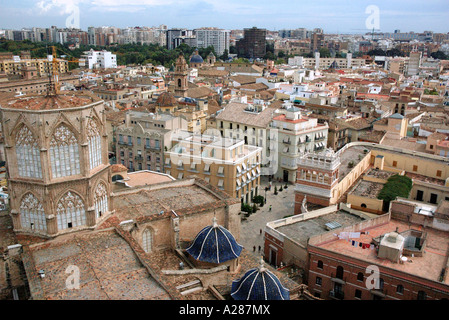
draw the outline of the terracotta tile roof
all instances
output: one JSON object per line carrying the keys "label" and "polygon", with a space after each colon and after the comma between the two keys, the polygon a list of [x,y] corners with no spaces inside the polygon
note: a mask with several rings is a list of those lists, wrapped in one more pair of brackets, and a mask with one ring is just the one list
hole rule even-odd
{"label": "terracotta tile roof", "polygon": [[212,90],[207,87],[203,86],[201,87],[191,88],[187,90],[187,94],[186,94],[188,97],[196,99],[201,98],[206,98],[215,94],[215,91]]}
{"label": "terracotta tile roof", "polygon": [[261,83],[253,83],[249,84],[243,85],[238,88],[241,90],[251,90],[260,91],[268,89],[268,88],[265,84]]}
{"label": "terracotta tile roof", "polygon": [[274,108],[267,108],[258,114],[244,111],[248,105],[243,103],[231,102],[224,109],[216,118],[217,120],[221,120],[253,126],[260,127],[267,127],[271,121],[274,112]]}
{"label": "terracotta tile roof", "polygon": [[16,98],[10,98],[4,99],[0,98],[0,103],[3,108],[12,108],[32,110],[39,110],[58,109],[78,107],[92,103],[100,100],[99,98],[87,92],[83,93],[62,93],[55,96],[37,95],[20,97]]}
{"label": "terracotta tile roof", "polygon": [[168,92],[164,92],[160,94],[156,101],[156,105],[162,107],[169,107],[176,106],[178,103],[177,99],[175,97],[172,93]]}
{"label": "terracotta tile roof", "polygon": [[[107,229],[98,232],[74,234],[69,237],[58,239],[34,246],[24,253],[32,263],[27,265],[27,274],[31,275],[31,292],[38,297],[50,300],[90,300],[94,299],[103,300],[129,299],[136,300],[142,299],[151,300],[167,300],[172,299],[168,293],[148,272],[139,260],[128,242],[119,235],[115,230]],[[62,272],[71,265],[76,265],[79,269],[82,279],[79,290],[72,290],[66,287],[67,274]],[[39,277],[38,270],[44,270],[45,274],[44,278]]]}
{"label": "terracotta tile roof", "polygon": [[231,80],[240,83],[240,85],[244,85],[249,84],[256,83],[256,81],[257,77],[251,76],[241,75],[238,75],[230,77]]}

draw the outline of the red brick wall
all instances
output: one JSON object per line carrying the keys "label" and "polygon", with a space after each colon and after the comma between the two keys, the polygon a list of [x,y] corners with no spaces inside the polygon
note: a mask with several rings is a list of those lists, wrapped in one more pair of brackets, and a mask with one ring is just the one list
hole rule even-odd
{"label": "red brick wall", "polygon": [[278,266],[281,261],[282,261],[283,257],[283,242],[267,233],[265,233],[264,250],[264,256],[266,260],[266,261],[270,261],[270,245],[276,248],[277,250],[277,254],[276,259]]}
{"label": "red brick wall", "polygon": [[[365,283],[370,274],[365,271],[369,264],[362,261],[346,261],[324,256],[313,252],[309,252],[309,268],[307,280],[310,292],[313,294],[316,292],[321,292],[320,297],[325,299],[329,299],[329,293],[333,288],[334,283],[330,277],[335,277],[337,266],[342,266],[344,270],[343,280],[347,283],[343,284],[344,300],[354,300],[356,289],[361,290],[361,300],[373,300],[373,295],[367,287]],[[429,288],[432,282],[424,279],[418,279],[406,274],[398,272],[391,273],[379,267],[380,271],[380,276],[384,281],[383,293],[387,296],[383,299],[390,300],[396,299],[403,300],[417,300],[417,293],[421,290],[425,292],[428,300],[432,300],[444,298],[449,299],[449,287],[447,286],[446,294]],[[404,287],[403,294],[397,293],[397,287],[399,284]],[[359,272],[363,273],[364,277],[362,282],[356,279]],[[321,287],[316,284],[316,277],[321,277],[322,281]],[[323,269],[318,268],[318,260],[323,261]]]}
{"label": "red brick wall", "polygon": [[[323,206],[323,207],[330,206],[330,199],[326,199],[307,195],[307,202]],[[301,210],[302,202],[304,198],[304,194],[297,192],[299,193],[295,193],[295,205],[294,214],[302,214]]]}

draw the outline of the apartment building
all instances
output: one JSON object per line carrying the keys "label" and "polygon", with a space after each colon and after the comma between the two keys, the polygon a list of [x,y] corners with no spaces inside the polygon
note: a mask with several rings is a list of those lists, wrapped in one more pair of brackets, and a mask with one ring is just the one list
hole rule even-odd
{"label": "apartment building", "polygon": [[[35,70],[35,76],[46,76],[53,67],[53,63],[47,59],[22,59],[16,55],[12,60],[4,60],[0,61],[0,72],[4,72],[7,75],[23,76],[23,69],[29,68]],[[56,67],[59,74],[63,74],[68,73],[68,61],[66,60],[56,59]]]}
{"label": "apartment building", "polygon": [[230,36],[230,32],[231,31],[227,30],[207,28],[203,29],[195,29],[196,39],[196,48],[206,48],[209,46],[213,46],[216,53],[219,56],[223,54],[226,49],[229,54]]}
{"label": "apartment building", "polygon": [[265,256],[269,258],[271,264],[292,263],[305,270],[305,280],[312,294],[319,298],[333,300],[447,300],[449,296],[449,284],[447,274],[447,259],[448,231],[446,227],[448,202],[444,202],[434,209],[420,204],[413,204],[400,200],[393,203],[391,213],[373,217],[354,209],[343,203],[268,223],[265,235]]}
{"label": "apartment building", "polygon": [[251,104],[236,102],[230,102],[215,118],[216,129],[220,131],[221,135],[226,138],[237,139],[242,139],[244,143],[254,146],[262,147],[262,175],[273,175],[277,166],[277,155],[274,150],[270,151],[268,147],[268,138],[270,134],[274,137],[277,135],[277,130],[271,128],[270,124],[275,112],[275,108],[270,108],[263,104]]}
{"label": "apartment building", "polygon": [[83,68],[95,69],[117,68],[117,64],[116,55],[104,50],[100,51],[96,51],[92,50],[84,52],[84,53],[79,60],[79,66]]}
{"label": "apartment building", "polygon": [[293,64],[306,69],[326,69],[333,68],[335,69],[360,68],[366,65],[366,60],[361,58],[353,58],[352,54],[348,53],[346,58],[326,58],[320,57],[319,52],[316,52],[314,58],[307,58],[299,56],[295,56],[294,58],[289,58],[289,64]]}
{"label": "apartment building", "polygon": [[187,130],[187,122],[181,118],[166,114],[156,114],[133,111],[129,111],[125,117],[125,123],[117,128],[115,132],[116,155],[117,163],[124,165],[131,171],[142,170],[150,170],[159,172],[163,172],[164,168],[164,150],[171,148],[172,135],[181,130]]}
{"label": "apartment building", "polygon": [[244,37],[236,42],[236,46],[239,56],[243,56],[247,58],[251,58],[253,59],[258,58],[262,58],[266,53],[266,37],[267,29],[259,29],[255,27],[251,28],[244,28]]}
{"label": "apartment building", "polygon": [[284,109],[280,109],[278,114],[274,116],[271,127],[278,130],[277,141],[274,139],[275,135],[269,136],[269,149],[271,151],[277,148],[278,158],[278,169],[274,176],[281,179],[285,182],[290,182],[294,183],[296,180],[296,173],[298,168],[297,163],[298,157],[305,152],[318,152],[323,150],[327,147],[328,127],[328,123],[319,124],[317,119],[304,116],[298,108],[294,107]]}
{"label": "apartment building", "polygon": [[192,134],[184,132],[174,139],[172,148],[165,152],[164,168],[166,173],[177,179],[183,179],[193,175],[201,178],[212,185],[234,197],[240,199],[242,203],[252,203],[252,198],[260,193],[260,180],[261,148],[245,144],[243,140],[227,138],[223,138],[218,135],[206,135]]}

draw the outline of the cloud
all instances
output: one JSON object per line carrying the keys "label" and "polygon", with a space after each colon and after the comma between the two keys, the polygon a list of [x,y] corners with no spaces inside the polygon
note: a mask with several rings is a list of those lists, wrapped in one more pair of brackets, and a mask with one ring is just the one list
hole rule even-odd
{"label": "cloud", "polygon": [[37,2],[36,6],[39,10],[39,13],[44,14],[48,13],[51,11],[56,10],[58,11],[60,15],[71,13],[72,13],[74,8],[79,7],[80,3],[85,3],[88,1],[84,0],[42,0]]}

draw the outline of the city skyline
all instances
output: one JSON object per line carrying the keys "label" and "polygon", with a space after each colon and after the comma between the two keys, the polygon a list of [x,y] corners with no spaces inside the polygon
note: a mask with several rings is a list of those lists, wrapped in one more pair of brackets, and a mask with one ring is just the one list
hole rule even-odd
{"label": "city skyline", "polygon": [[76,9],[79,13],[78,26],[85,31],[89,26],[114,26],[120,28],[139,26],[157,26],[163,24],[171,28],[185,28],[192,29],[204,27],[214,27],[226,29],[241,29],[255,26],[275,31],[285,29],[305,28],[309,29],[322,28],[327,33],[362,33],[370,31],[366,23],[370,18],[369,6],[376,6],[379,10],[378,30],[382,32],[392,32],[398,28],[402,32],[421,32],[427,30],[438,32],[448,32],[445,23],[449,10],[444,0],[436,0],[424,2],[415,0],[390,2],[384,1],[360,1],[355,3],[352,1],[309,3],[302,1],[285,1],[273,3],[269,1],[247,1],[243,2],[231,0],[224,3],[216,0],[169,0],[164,2],[157,0],[110,0],[73,0],[65,1],[61,0],[21,1],[20,5],[12,1],[0,0],[0,28],[9,29],[17,29],[33,27],[49,27],[53,25],[62,28],[67,27],[67,21]]}

